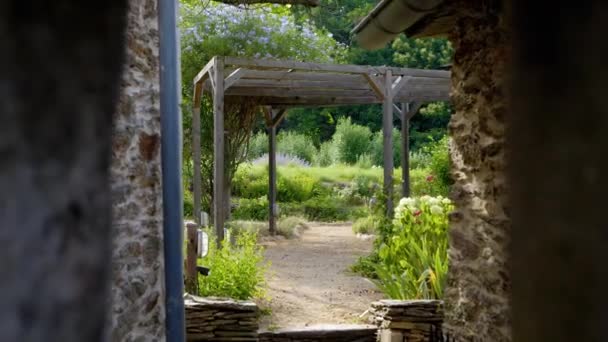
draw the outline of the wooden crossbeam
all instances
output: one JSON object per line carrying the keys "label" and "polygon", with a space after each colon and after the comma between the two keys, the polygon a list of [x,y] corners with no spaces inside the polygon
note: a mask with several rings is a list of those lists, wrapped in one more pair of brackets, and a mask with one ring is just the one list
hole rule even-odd
{"label": "wooden crossbeam", "polygon": [[215,61],[217,57],[213,57],[194,78],[193,82],[195,85],[203,81],[210,76],[208,76],[209,71],[214,67]]}
{"label": "wooden crossbeam", "polygon": [[375,92],[377,97],[381,100],[383,100],[386,96],[384,87],[373,77],[369,74],[365,73],[363,76],[370,86],[374,91]]}
{"label": "wooden crossbeam", "polygon": [[325,89],[348,90],[356,89],[361,90],[371,90],[369,84],[360,80],[358,81],[341,81],[343,80],[335,81],[302,80],[290,80],[268,79],[246,79],[242,78],[233,85],[237,87],[272,88],[294,88],[309,89],[314,88]]}
{"label": "wooden crossbeam", "polygon": [[309,89],[287,88],[255,88],[239,87],[233,86],[226,92],[226,96],[255,96],[262,97],[266,96],[279,97],[298,97],[323,96],[359,97],[374,96],[374,93],[370,90],[361,90],[353,89],[349,90],[335,89]]}
{"label": "wooden crossbeam", "polygon": [[246,70],[242,68],[238,68],[227,76],[224,82],[224,89],[225,91],[229,88],[235,83],[240,80],[240,79],[246,72]]}

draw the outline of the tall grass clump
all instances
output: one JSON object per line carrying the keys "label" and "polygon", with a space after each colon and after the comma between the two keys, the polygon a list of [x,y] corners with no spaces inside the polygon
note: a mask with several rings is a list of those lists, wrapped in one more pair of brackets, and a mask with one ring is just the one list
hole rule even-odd
{"label": "tall grass clump", "polygon": [[381,290],[392,299],[442,299],[448,267],[447,241],[448,214],[453,207],[449,199],[438,197],[423,196],[418,198],[403,198],[396,209],[391,232],[385,238],[378,251],[379,260],[376,269],[377,278],[376,283]]}
{"label": "tall grass clump", "polygon": [[214,242],[209,244],[209,252],[207,256],[199,260],[201,264],[211,269],[210,276],[199,276],[199,296],[227,297],[238,300],[243,300],[266,297],[266,287],[265,275],[269,266],[264,260],[264,249],[257,244],[257,234],[252,232],[243,232],[238,235],[234,246],[229,242],[225,241],[219,249]]}

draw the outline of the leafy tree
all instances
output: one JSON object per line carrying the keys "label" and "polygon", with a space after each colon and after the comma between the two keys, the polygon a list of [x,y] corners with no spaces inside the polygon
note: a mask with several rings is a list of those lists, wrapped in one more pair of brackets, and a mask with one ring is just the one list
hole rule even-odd
{"label": "leafy tree", "polygon": [[[315,28],[309,21],[297,22],[289,10],[277,5],[268,5],[250,8],[213,3],[204,4],[198,1],[182,0],[179,25],[182,33],[182,86],[184,122],[184,162],[186,167],[191,167],[191,99],[193,91],[192,80],[202,67],[215,55],[267,58],[282,58],[322,62],[330,62],[342,59],[345,53],[345,47],[335,41],[327,31]],[[231,180],[240,162],[245,159],[250,135],[258,117],[256,110],[257,105],[256,100],[241,98],[236,101],[225,104],[225,125],[228,132],[226,139],[226,186],[225,191],[229,194]],[[201,164],[203,193],[203,210],[211,210],[213,182],[213,119],[211,101],[204,97],[201,110]]]}

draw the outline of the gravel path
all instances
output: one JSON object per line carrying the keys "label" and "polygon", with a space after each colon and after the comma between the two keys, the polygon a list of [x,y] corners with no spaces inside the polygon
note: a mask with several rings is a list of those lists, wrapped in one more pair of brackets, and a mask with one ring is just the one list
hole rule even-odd
{"label": "gravel path", "polygon": [[270,306],[272,314],[263,318],[262,327],[272,329],[276,328],[297,327],[330,323],[358,323],[362,320],[358,317],[369,308],[370,303],[381,298],[381,294],[369,280],[349,272],[349,267],[360,256],[368,254],[372,248],[373,240],[361,240],[352,233],[351,225],[328,225],[312,224],[309,230],[304,231],[299,239],[265,242],[266,250],[266,259],[271,262],[269,286]]}

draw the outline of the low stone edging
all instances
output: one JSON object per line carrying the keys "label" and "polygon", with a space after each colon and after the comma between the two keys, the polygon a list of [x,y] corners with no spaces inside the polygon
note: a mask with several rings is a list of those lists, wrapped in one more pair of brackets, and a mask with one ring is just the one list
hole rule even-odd
{"label": "low stone edging", "polygon": [[378,327],[379,331],[379,341],[384,342],[414,342],[431,341],[431,332],[435,331],[440,333],[444,316],[443,307],[443,302],[439,300],[383,300],[372,303],[370,311],[371,315],[370,322]]}
{"label": "low stone edging", "polygon": [[376,342],[377,327],[370,325],[340,325],[319,325],[302,328],[285,329],[273,332],[261,332],[259,335],[259,342]]}
{"label": "low stone edging", "polygon": [[248,301],[236,301],[228,299],[208,298],[204,298],[191,295],[184,295],[187,341],[247,342],[253,342],[258,341],[259,317],[259,311],[258,307],[254,302]]}

